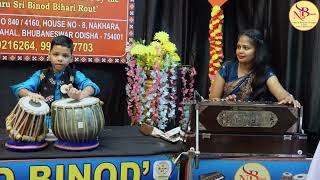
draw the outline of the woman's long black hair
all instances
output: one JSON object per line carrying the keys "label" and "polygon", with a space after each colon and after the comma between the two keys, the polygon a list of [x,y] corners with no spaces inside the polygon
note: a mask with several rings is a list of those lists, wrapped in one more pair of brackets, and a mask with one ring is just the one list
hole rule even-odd
{"label": "woman's long black hair", "polygon": [[239,36],[246,36],[250,38],[252,44],[254,45],[255,49],[255,57],[253,61],[252,68],[252,72],[254,76],[253,78],[252,87],[252,96],[253,100],[263,101],[267,100],[265,98],[267,90],[266,83],[265,75],[267,67],[268,67],[268,51],[265,43],[263,34],[259,31],[255,29],[249,29],[240,33]]}

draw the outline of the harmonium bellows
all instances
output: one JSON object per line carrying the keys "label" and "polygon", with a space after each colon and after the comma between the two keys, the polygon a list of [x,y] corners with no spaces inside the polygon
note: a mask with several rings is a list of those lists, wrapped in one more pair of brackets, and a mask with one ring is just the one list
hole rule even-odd
{"label": "harmonium bellows", "polygon": [[[284,105],[280,105],[276,103],[265,103],[243,102],[217,102],[205,101],[198,104],[200,115],[199,117],[200,121],[200,130],[203,132],[222,133],[239,134],[274,134],[295,133],[297,129],[296,127],[299,121],[300,113],[299,109],[291,106]],[[191,120],[191,126],[194,131],[195,125],[194,120]]]}

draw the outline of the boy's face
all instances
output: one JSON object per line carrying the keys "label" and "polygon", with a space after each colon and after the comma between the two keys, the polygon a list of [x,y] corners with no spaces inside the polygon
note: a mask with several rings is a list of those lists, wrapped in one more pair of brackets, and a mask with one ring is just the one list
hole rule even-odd
{"label": "boy's face", "polygon": [[48,55],[49,61],[51,62],[54,72],[59,73],[65,69],[72,61],[72,54],[69,48],[63,46],[57,45],[55,45],[50,51]]}

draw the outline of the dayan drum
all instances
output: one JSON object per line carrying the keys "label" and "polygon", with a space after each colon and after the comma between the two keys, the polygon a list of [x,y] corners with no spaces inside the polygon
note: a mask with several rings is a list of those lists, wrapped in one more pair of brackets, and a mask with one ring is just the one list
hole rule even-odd
{"label": "dayan drum", "polygon": [[46,115],[50,109],[47,103],[43,101],[36,102],[32,101],[30,97],[26,96],[21,98],[11,113],[7,116],[6,121],[6,129],[13,141],[7,141],[5,145],[7,148],[15,150],[33,150],[43,148],[48,144],[44,141],[45,135],[44,120]]}
{"label": "dayan drum", "polygon": [[70,150],[76,150],[76,151],[93,149],[99,146],[97,138],[100,132],[104,126],[104,120],[105,122],[103,111],[101,106],[102,102],[97,98],[93,97],[89,97],[81,100],[75,100],[70,98],[64,99],[59,100],[52,103],[51,109],[51,113],[53,122],[53,131],[56,136],[59,140],[55,144],[55,146],[61,149]]}

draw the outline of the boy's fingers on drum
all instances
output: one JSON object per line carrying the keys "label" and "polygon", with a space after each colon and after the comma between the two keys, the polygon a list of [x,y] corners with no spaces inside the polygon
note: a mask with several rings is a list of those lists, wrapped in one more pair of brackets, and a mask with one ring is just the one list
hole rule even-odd
{"label": "boy's fingers on drum", "polygon": [[75,88],[71,87],[68,92],[68,93],[73,94],[75,93]]}
{"label": "boy's fingers on drum", "polygon": [[45,99],[42,95],[38,94],[40,100],[45,100]]}
{"label": "boy's fingers on drum", "polygon": [[33,96],[30,97],[33,102],[36,102],[36,98]]}
{"label": "boy's fingers on drum", "polygon": [[71,90],[73,87],[73,85],[72,84],[68,84],[68,86],[67,91]]}
{"label": "boy's fingers on drum", "polygon": [[39,99],[35,96],[34,96],[31,98],[33,102],[39,102]]}
{"label": "boy's fingers on drum", "polygon": [[73,94],[69,91],[68,90],[67,94],[70,98],[72,95]]}
{"label": "boy's fingers on drum", "polygon": [[73,93],[77,95],[78,93],[79,95],[79,90],[75,88],[73,88]]}
{"label": "boy's fingers on drum", "polygon": [[35,93],[29,93],[28,95],[33,102],[39,102],[39,97],[37,96],[41,96]]}
{"label": "boy's fingers on drum", "polygon": [[75,88],[73,88],[69,90],[68,93],[67,93],[70,98],[76,99],[80,99],[80,95],[81,91]]}

